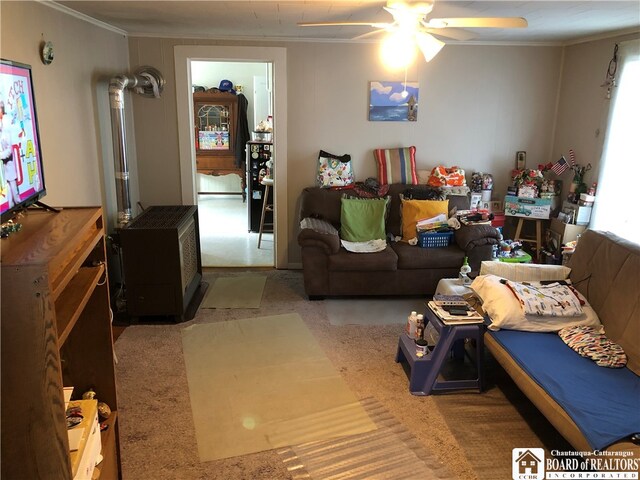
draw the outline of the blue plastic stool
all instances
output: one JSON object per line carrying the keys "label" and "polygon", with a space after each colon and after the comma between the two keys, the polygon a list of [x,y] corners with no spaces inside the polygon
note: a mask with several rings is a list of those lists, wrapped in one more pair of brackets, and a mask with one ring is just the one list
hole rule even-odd
{"label": "blue plastic stool", "polygon": [[[440,335],[439,339],[433,350],[421,358],[417,357],[416,352],[415,341],[411,339],[405,334],[400,335],[396,358],[397,363],[406,361],[410,369],[409,392],[415,395],[424,395],[468,389],[477,389],[482,392],[484,385],[484,344],[483,337],[485,324],[456,325],[452,326],[443,324],[439,318],[427,307],[425,317],[436,329]],[[477,378],[461,380],[437,380],[447,358],[455,347],[459,356],[459,346],[468,338],[476,341],[476,360]]]}

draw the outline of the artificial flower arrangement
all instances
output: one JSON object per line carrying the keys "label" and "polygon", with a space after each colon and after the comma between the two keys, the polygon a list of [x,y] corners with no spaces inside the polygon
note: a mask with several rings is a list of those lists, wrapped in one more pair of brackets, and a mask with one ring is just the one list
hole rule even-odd
{"label": "artificial flower arrangement", "polygon": [[581,166],[580,164],[575,164],[570,167],[574,173],[574,177],[572,183],[578,186],[584,186],[586,192],[586,186],[584,183],[584,174],[592,168],[590,163],[585,166]]}
{"label": "artificial flower arrangement", "polygon": [[550,163],[547,164],[539,164],[537,169],[514,169],[512,172],[512,177],[513,185],[517,190],[517,195],[523,197],[535,198],[539,196],[543,185],[546,181],[543,174],[550,169],[554,165]]}

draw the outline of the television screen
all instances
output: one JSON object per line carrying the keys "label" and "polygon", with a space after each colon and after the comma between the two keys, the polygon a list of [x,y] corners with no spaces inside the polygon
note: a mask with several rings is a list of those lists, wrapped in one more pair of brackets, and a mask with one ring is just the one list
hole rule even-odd
{"label": "television screen", "polygon": [[0,205],[1,221],[4,222],[11,218],[17,211],[30,205],[39,200],[45,193],[40,143],[30,66],[2,59],[0,63],[0,158],[1,162],[0,179]]}

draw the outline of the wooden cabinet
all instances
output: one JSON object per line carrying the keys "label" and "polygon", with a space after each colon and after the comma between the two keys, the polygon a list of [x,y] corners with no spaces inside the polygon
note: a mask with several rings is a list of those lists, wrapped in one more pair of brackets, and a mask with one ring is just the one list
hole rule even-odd
{"label": "wooden cabinet", "polygon": [[[193,93],[195,134],[196,168],[198,173],[217,176],[219,175],[236,174],[240,176],[242,185],[242,192],[230,192],[244,194],[244,169],[236,165],[236,139],[238,116],[238,100],[236,95],[230,93],[223,92],[219,93]],[[219,193],[217,192],[200,192],[204,193]]]}
{"label": "wooden cabinet", "polygon": [[117,400],[106,258],[104,222],[101,208],[65,208],[58,213],[43,211],[28,211],[19,221],[23,225],[20,231],[1,241],[1,291],[2,295],[1,348],[1,477],[8,479],[73,479],[66,426],[63,386],[74,386],[74,400],[90,388],[94,389],[100,401],[106,402],[112,410],[107,429],[101,432],[103,461],[98,465],[101,479],[120,479]]}

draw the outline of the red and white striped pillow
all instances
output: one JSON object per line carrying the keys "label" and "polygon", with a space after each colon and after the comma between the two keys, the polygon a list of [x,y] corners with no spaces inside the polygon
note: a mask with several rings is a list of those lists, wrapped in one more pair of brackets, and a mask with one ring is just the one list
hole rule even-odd
{"label": "red and white striped pillow", "polygon": [[383,185],[395,183],[418,185],[418,180],[415,157],[416,149],[415,145],[409,147],[390,149],[374,149],[374,156],[376,163],[379,183]]}

